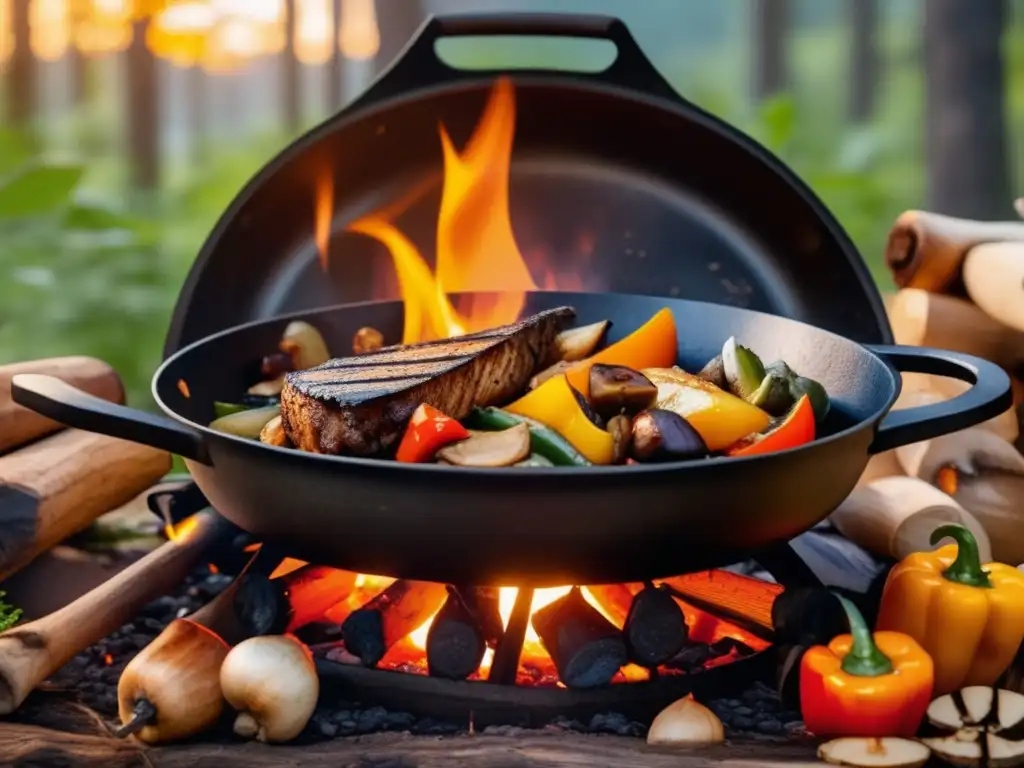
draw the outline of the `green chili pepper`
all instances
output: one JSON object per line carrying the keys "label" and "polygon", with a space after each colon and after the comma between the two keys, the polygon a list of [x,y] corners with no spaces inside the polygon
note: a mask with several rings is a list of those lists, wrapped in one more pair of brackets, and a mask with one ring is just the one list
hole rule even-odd
{"label": "green chili pepper", "polygon": [[215,417],[219,418],[248,410],[250,410],[250,407],[242,404],[230,403],[215,401],[213,405],[214,409]]}

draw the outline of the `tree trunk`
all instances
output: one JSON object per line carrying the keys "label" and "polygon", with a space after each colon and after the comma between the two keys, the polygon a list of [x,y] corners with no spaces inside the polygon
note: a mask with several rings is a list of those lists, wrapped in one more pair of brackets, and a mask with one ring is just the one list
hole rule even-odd
{"label": "tree trunk", "polygon": [[851,25],[850,68],[849,78],[850,86],[848,112],[852,122],[866,122],[873,116],[880,68],[879,53],[877,46],[878,0],[848,0],[849,16]]}
{"label": "tree trunk", "polygon": [[326,64],[325,83],[325,108],[328,115],[333,114],[341,107],[344,79],[345,59],[341,54],[339,48],[339,33],[343,0],[333,0],[333,30],[330,36],[332,45],[330,57]]}
{"label": "tree trunk", "polygon": [[295,37],[296,21],[295,0],[285,0],[285,26],[286,44],[282,56],[282,86],[281,94],[282,102],[281,107],[286,127],[293,134],[298,133],[301,126],[301,107],[300,103],[301,91],[300,69],[295,49]]}
{"label": "tree trunk", "polygon": [[12,125],[25,126],[32,118],[35,110],[36,100],[37,70],[36,61],[30,50],[29,0],[13,0],[11,8],[11,19],[14,42],[14,49],[7,68],[8,118]]}
{"label": "tree trunk", "polygon": [[156,60],[145,41],[147,21],[135,22],[132,41],[126,53],[126,90],[127,144],[130,163],[130,179],[133,186],[144,189],[155,189],[159,184],[160,170],[159,80]]}
{"label": "tree trunk", "polygon": [[753,31],[753,49],[751,80],[753,97],[757,102],[788,89],[790,82],[788,55],[788,42],[790,23],[790,0],[754,0]]}
{"label": "tree trunk", "polygon": [[419,0],[375,0],[375,12],[380,35],[380,48],[373,61],[373,75],[377,75],[389,66],[409,41],[424,19],[425,13]]}
{"label": "tree trunk", "polygon": [[206,95],[206,82],[207,76],[203,69],[198,64],[190,67],[184,72],[185,80],[185,97],[190,150],[192,160],[198,164],[202,162],[204,156],[206,139],[206,129],[208,122]]}
{"label": "tree trunk", "polygon": [[1007,13],[1003,0],[929,0],[925,5],[926,112],[928,183],[928,206],[936,212],[967,218],[991,219],[1011,215],[1007,149],[1004,68],[1001,52],[1001,39]]}

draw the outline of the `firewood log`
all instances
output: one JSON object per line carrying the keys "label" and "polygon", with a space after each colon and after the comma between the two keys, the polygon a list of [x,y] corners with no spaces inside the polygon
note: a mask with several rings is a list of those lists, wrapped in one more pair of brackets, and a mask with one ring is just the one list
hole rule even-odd
{"label": "firewood log", "polygon": [[351,594],[358,576],[355,572],[307,564],[271,579],[268,573],[256,572],[245,574],[240,580],[234,600],[234,609],[241,622],[249,628],[252,635],[292,633],[312,622],[322,619],[326,611],[344,600]]}
{"label": "firewood log", "polygon": [[[912,288],[900,290],[893,301],[889,316],[895,339],[898,344],[930,347],[972,354],[992,361],[1010,370],[1024,361],[1024,333],[1009,327],[970,302],[962,299]],[[1016,289],[1017,300],[1021,305],[1021,316],[1024,320],[1024,295],[1018,275]],[[1021,246],[1021,263],[1024,268],[1024,246]],[[997,246],[979,246],[986,248]]]}
{"label": "firewood log", "polygon": [[985,529],[991,542],[991,557],[1002,563],[1024,563],[1024,457],[1011,445],[985,430],[972,428],[960,432],[898,449],[902,464],[908,473],[939,488],[951,497]]}
{"label": "firewood log", "polygon": [[953,218],[934,213],[911,210],[900,215],[891,229],[885,249],[885,258],[897,285],[902,288],[909,287],[934,292],[946,292],[960,283],[961,269],[969,250],[982,243],[1024,240],[1024,222],[985,222]]}
{"label": "firewood log", "polygon": [[1008,243],[985,243],[971,249],[963,263],[963,279],[968,294],[981,310],[994,319],[1017,331],[1024,331],[1024,242]]}
{"label": "firewood log", "polygon": [[925,481],[914,477],[895,476],[880,479],[854,490],[831,515],[830,520],[843,535],[864,549],[879,557],[901,559],[910,553],[934,550],[929,540],[932,533],[939,526],[952,523],[964,525],[975,535],[984,560],[989,561],[992,550],[986,531],[976,519],[952,498]]}
{"label": "firewood log", "polygon": [[621,631],[586,601],[578,587],[573,587],[570,592],[534,613],[532,617],[532,624],[544,647],[554,662],[562,683],[571,688],[590,688],[607,684],[628,660],[626,647]]}
{"label": "firewood log", "polygon": [[41,553],[87,527],[101,515],[124,504],[149,487],[171,469],[171,456],[167,452],[116,438],[75,430],[64,430],[0,457],[0,580],[20,569]]}
{"label": "firewood log", "polygon": [[426,648],[429,676],[461,681],[478,669],[483,659],[487,646],[480,617],[467,605],[466,601],[457,589],[449,586],[447,600],[432,622],[427,637]]}
{"label": "firewood log", "polygon": [[350,614],[342,624],[342,634],[346,650],[360,659],[364,666],[375,667],[391,646],[415,630],[441,608],[447,596],[445,585],[435,583],[400,579],[392,584],[368,603]]}
{"label": "firewood log", "polygon": [[623,628],[623,632],[629,660],[643,667],[654,668],[670,660],[681,650],[688,638],[688,627],[682,609],[669,590],[662,586],[647,585],[634,597]]}
{"label": "firewood log", "polygon": [[905,474],[897,459],[894,449],[871,456],[857,484],[858,489],[884,477],[901,476]]}
{"label": "firewood log", "polygon": [[108,364],[90,357],[62,357],[23,362],[0,366],[0,453],[61,429],[61,425],[13,402],[11,395],[11,380],[15,374],[34,373],[52,375],[90,394],[112,402],[123,403],[125,396],[124,388],[119,376]]}

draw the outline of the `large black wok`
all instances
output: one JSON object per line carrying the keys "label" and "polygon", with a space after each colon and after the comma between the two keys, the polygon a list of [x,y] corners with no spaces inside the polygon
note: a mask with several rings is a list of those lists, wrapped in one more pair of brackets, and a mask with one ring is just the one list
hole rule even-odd
{"label": "large black wok", "polygon": [[[868,347],[790,319],[713,304],[614,294],[530,293],[527,312],[568,304],[577,308],[579,324],[612,318],[611,342],[629,333],[665,305],[673,309],[679,334],[679,364],[690,371],[703,366],[732,334],[767,360],[784,359],[796,370],[825,384],[834,405],[821,438],[803,447],[765,456],[624,467],[480,470],[308,454],[210,431],[214,400],[234,400],[259,378],[259,359],[276,346],[289,317],[256,322],[212,335],[173,354],[156,373],[152,392],[169,419],[101,401],[47,376],[19,375],[11,383],[15,401],[64,424],[156,446],[182,455],[202,491],[219,512],[257,537],[278,541],[295,557],[359,571],[454,583],[594,583],[634,581],[724,565],[796,536],[826,517],[853,488],[871,454],[970,426],[1004,411],[1011,403],[1008,376],[995,365],[967,355],[910,347]],[[300,315],[320,329],[334,354],[347,354],[355,330],[367,324],[380,329],[390,341],[401,337],[402,304],[377,302],[327,309]],[[900,390],[899,370],[951,376],[975,383],[966,394],[947,402],[887,414]]]}

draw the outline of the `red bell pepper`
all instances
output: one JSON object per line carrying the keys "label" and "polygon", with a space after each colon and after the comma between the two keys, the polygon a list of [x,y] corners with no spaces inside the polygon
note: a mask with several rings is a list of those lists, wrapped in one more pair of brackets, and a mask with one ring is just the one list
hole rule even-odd
{"label": "red bell pepper", "polygon": [[396,454],[396,461],[407,463],[421,463],[430,461],[438,450],[450,443],[469,438],[469,431],[458,422],[432,406],[422,403],[414,412]]}
{"label": "red bell pepper", "polygon": [[726,450],[727,456],[745,456],[768,453],[792,448],[813,441],[815,437],[815,417],[812,405],[808,396],[804,394],[781,423],[766,433],[749,436]]}

